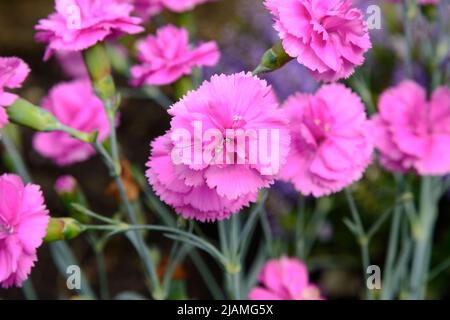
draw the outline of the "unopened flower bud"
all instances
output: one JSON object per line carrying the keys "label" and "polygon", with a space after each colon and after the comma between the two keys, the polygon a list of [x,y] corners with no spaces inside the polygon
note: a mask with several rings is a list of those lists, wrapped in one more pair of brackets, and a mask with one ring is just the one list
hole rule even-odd
{"label": "unopened flower bud", "polygon": [[262,73],[274,71],[281,68],[288,62],[294,59],[288,55],[285,51],[283,47],[281,42],[278,42],[271,48],[265,52],[258,67],[253,71],[254,76],[255,75]]}
{"label": "unopened flower bud", "polygon": [[114,81],[111,74],[111,68],[107,52],[103,44],[98,44],[94,46],[87,49],[83,52],[86,65],[95,90],[99,97],[103,100],[114,100],[116,97],[116,91]]}
{"label": "unopened flower bud", "polygon": [[87,206],[87,201],[85,196],[74,177],[69,175],[65,175],[58,178],[54,186],[55,190],[58,194],[64,206],[65,210],[69,213],[71,217],[82,223],[91,223],[91,217],[88,216],[74,209],[72,205],[74,203],[83,204],[81,205]]}
{"label": "unopened flower bud", "polygon": [[50,242],[62,240],[69,240],[73,239],[83,233],[86,229],[84,225],[80,224],[77,220],[70,218],[51,218],[47,229],[47,233],[44,242]]}
{"label": "unopened flower bud", "polygon": [[24,99],[18,98],[12,105],[6,108],[10,121],[20,125],[22,125],[38,131],[48,131],[57,130],[61,125],[59,122],[51,113],[44,109],[34,105]]}
{"label": "unopened flower bud", "polygon": [[75,192],[77,185],[77,183],[74,177],[69,175],[65,175],[58,178],[55,184],[55,189],[58,194],[71,193]]}

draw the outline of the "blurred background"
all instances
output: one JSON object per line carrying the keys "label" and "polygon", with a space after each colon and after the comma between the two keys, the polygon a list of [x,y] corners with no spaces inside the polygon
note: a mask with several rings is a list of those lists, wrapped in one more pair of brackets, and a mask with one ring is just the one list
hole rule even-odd
{"label": "blurred background", "polygon": [[[222,54],[220,62],[217,66],[203,70],[204,79],[215,73],[229,73],[253,70],[264,52],[276,42],[277,36],[272,27],[271,18],[260,0],[219,0],[195,8],[196,40],[217,40]],[[312,272],[313,278],[323,290],[326,297],[333,299],[358,299],[363,291],[359,250],[355,240],[341,220],[348,215],[348,209],[340,195],[315,201],[306,199],[323,212],[324,222],[319,229],[314,231],[315,245],[305,259]],[[70,79],[61,68],[55,58],[43,63],[44,46],[34,41],[34,25],[53,11],[53,0],[0,0],[0,56],[19,56],[30,65],[32,71],[20,94],[37,105],[50,88],[58,82]],[[369,92],[369,99],[375,100],[384,89],[404,79],[405,73],[402,57],[404,44],[401,7],[386,4],[382,1],[356,1],[364,12],[369,5],[377,4],[383,7],[381,29],[369,31],[375,46],[367,56],[367,62],[358,72],[354,79],[360,79],[365,86],[362,90],[357,83],[350,81],[346,83],[362,94]],[[59,168],[37,154],[31,146],[32,131],[21,129],[22,150],[34,180],[43,187],[47,204],[53,216],[67,215],[52,185],[60,175],[71,174],[78,180],[94,211],[107,215],[112,214],[116,206],[114,198],[107,190],[110,183],[108,173],[98,157],[70,167]],[[121,124],[118,131],[123,153],[132,164],[142,170],[149,155],[149,142],[169,129],[169,117],[165,109],[151,99],[135,95],[129,91],[126,77],[117,73],[117,82],[125,94],[121,110]],[[107,246],[105,256],[112,298],[124,290],[146,295],[139,262],[131,246],[118,237]],[[438,8],[423,8],[423,18],[414,29],[414,78],[429,89],[433,76],[433,65],[423,39],[439,42],[450,38],[448,21],[438,23],[440,15],[448,20],[450,10],[439,13]],[[364,223],[369,225],[394,202],[394,176],[384,172],[375,164],[366,172],[366,178],[355,187],[356,198],[364,217]],[[278,183],[270,192],[268,209],[276,244],[282,250],[294,253],[295,248],[285,246],[292,235],[296,212],[297,197],[289,185]],[[46,245],[39,250],[39,262],[33,270],[32,279],[41,299],[72,298],[74,293],[67,291],[64,278],[59,275]],[[298,63],[291,62],[281,70],[264,77],[273,85],[281,101],[294,92],[314,92],[318,85]],[[442,200],[432,261],[443,261],[450,254],[450,196]],[[97,289],[99,280],[96,275],[95,256],[83,237],[70,243],[92,286]],[[186,283],[189,297],[193,299],[210,297],[196,270],[189,260],[180,267],[177,276]],[[388,229],[387,223],[375,237],[370,247],[373,263],[382,265],[385,254]],[[431,297],[450,298],[450,272],[445,272],[438,280],[431,283]],[[153,32],[158,25],[178,21],[174,14],[166,12],[148,24],[146,32]],[[160,256],[168,255],[170,242],[157,235],[150,235],[149,240],[158,247]],[[19,289],[0,290],[0,298],[23,298]],[[216,225],[200,224],[203,232],[215,238]],[[126,38],[122,42],[133,59],[132,39]],[[220,273],[214,262],[206,258],[220,282]],[[438,67],[449,70],[448,54]],[[155,216],[149,209],[145,219],[150,223]],[[170,98],[170,88],[162,88]],[[258,246],[258,233],[253,245]],[[8,170],[0,164],[0,172]]]}

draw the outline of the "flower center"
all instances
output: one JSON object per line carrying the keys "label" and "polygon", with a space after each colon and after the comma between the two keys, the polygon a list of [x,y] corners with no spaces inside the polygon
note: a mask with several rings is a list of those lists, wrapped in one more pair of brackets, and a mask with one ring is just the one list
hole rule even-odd
{"label": "flower center", "polygon": [[331,123],[330,119],[327,119],[323,117],[319,117],[317,118],[309,119],[305,119],[305,124],[313,136],[317,144],[318,144],[322,143],[325,139],[331,128]]}
{"label": "flower center", "polygon": [[234,115],[232,119],[233,120],[232,127],[233,128],[239,128],[243,127],[246,123],[246,122],[241,115]]}
{"label": "flower center", "polygon": [[0,222],[0,234],[2,233],[8,235],[10,235],[14,233],[14,231],[15,231],[13,226],[6,224],[1,224]]}

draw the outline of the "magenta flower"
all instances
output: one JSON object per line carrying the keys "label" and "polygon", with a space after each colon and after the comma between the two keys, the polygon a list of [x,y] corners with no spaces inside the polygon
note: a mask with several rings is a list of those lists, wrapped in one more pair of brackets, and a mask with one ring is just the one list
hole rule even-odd
{"label": "magenta flower", "polygon": [[450,144],[450,88],[443,86],[435,90],[428,103],[425,90],[413,81],[404,81],[396,87],[386,90],[380,98],[378,107],[379,113],[373,117],[372,121],[374,129],[375,144],[380,153],[380,160],[383,166],[390,170],[403,172],[412,169],[421,175],[442,175],[450,173],[450,155],[448,151]]}
{"label": "magenta flower", "polygon": [[298,62],[308,68],[316,79],[327,81],[334,81],[349,77],[354,71],[355,67],[364,64],[364,53],[372,46],[362,12],[358,9],[352,8],[350,0],[265,0],[265,4],[274,17],[275,22],[274,27],[278,32],[285,50],[291,57],[296,58]]}
{"label": "magenta flower", "polygon": [[152,17],[160,13],[163,9],[163,5],[161,1],[162,0],[123,0],[121,1],[126,1],[132,3],[134,6],[134,13],[145,21],[147,21]]}
{"label": "magenta flower", "polygon": [[84,62],[81,52],[71,51],[58,51],[55,56],[56,56],[58,62],[65,74],[71,78],[77,79],[84,78],[88,79],[89,77],[88,71]]}
{"label": "magenta flower", "polygon": [[39,186],[32,184],[24,185],[20,177],[10,174],[4,174],[0,176],[0,283],[3,288],[8,288],[14,285],[20,287],[27,278],[37,258],[36,251],[41,245],[44,238],[49,220],[48,212],[44,203],[44,199]]}
{"label": "magenta flower", "polygon": [[[89,81],[87,80],[78,80],[76,81],[61,83],[52,88],[48,96],[43,99],[42,106],[53,114],[62,123],[75,129],[88,133],[98,129],[99,135],[98,137],[101,142],[109,135],[110,130],[107,117],[101,101],[95,94]],[[36,133],[33,140],[33,147],[42,155],[50,158],[57,164],[61,166],[67,165],[86,160],[95,153],[94,149],[88,144],[71,137],[67,133],[61,132]]]}
{"label": "magenta flower", "polygon": [[151,85],[166,85],[174,82],[183,76],[191,74],[192,70],[195,66],[213,66],[219,61],[220,54],[216,43],[212,41],[202,44],[197,48],[191,48],[189,45],[189,35],[186,29],[169,25],[158,29],[156,36],[151,35],[138,42],[137,46],[138,54],[138,59],[141,64],[133,66],[131,70],[133,85],[141,85],[144,83]]}
{"label": "magenta flower", "polygon": [[0,57],[0,129],[8,122],[8,116],[4,108],[14,103],[17,98],[17,95],[5,91],[5,89],[14,89],[19,88],[28,75],[30,71],[28,65],[22,60],[18,58],[14,57]]}
{"label": "magenta flower", "polygon": [[[288,152],[290,139],[287,131],[285,117],[279,107],[271,87],[266,82],[249,74],[242,73],[233,75],[217,75],[202,84],[198,90],[189,92],[183,99],[171,107],[169,113],[173,116],[170,132],[154,141],[148,166],[147,175],[149,181],[158,196],[165,202],[174,207],[176,212],[184,217],[204,221],[223,220],[256,200],[258,191],[272,184],[280,166],[284,163]],[[270,159],[264,159],[260,156],[262,151],[270,155]],[[266,137],[261,132],[267,133]]]}
{"label": "magenta flower", "polygon": [[280,175],[282,179],[292,182],[298,191],[305,195],[311,195],[318,197],[330,194],[341,190],[362,177],[363,173],[372,160],[373,144],[370,138],[369,127],[369,122],[366,118],[364,106],[359,97],[343,85],[339,84],[324,85],[315,95],[297,94],[291,97],[285,102],[284,106],[290,120],[291,148],[286,165],[282,169]]}
{"label": "magenta flower", "polygon": [[268,261],[264,266],[259,275],[259,281],[262,285],[253,289],[249,294],[249,300],[323,300],[319,288],[309,282],[308,270],[303,262],[295,258],[282,257],[280,260],[273,259]]}
{"label": "magenta flower", "polygon": [[167,8],[172,11],[177,12],[181,12],[190,10],[194,9],[195,6],[205,3],[212,0],[160,0],[161,3]]}
{"label": "magenta flower", "polygon": [[134,6],[117,0],[55,0],[56,6],[56,12],[51,14],[47,19],[40,20],[38,25],[35,27],[38,31],[36,35],[36,41],[48,44],[44,59],[46,60],[56,51],[62,50],[69,51],[80,51],[92,46],[110,36],[124,33],[131,34],[135,34],[144,30],[139,24],[142,19],[130,16]]}

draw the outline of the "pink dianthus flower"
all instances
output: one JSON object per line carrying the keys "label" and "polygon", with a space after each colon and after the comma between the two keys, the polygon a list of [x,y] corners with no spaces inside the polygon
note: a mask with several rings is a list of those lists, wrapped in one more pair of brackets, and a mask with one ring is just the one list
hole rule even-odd
{"label": "pink dianthus flower", "polygon": [[55,6],[56,12],[51,14],[47,19],[41,19],[36,27],[36,40],[47,44],[47,49],[44,58],[45,61],[52,55],[54,51],[62,50],[69,51],[80,51],[92,46],[110,36],[126,33],[129,34],[137,34],[145,29],[139,25],[141,19],[130,15],[134,8],[131,4],[124,3],[118,0],[55,0]]}
{"label": "pink dianthus flower", "polygon": [[362,65],[364,61],[364,53],[372,46],[363,14],[359,9],[353,8],[350,0],[266,0],[265,4],[272,14],[275,22],[274,27],[278,32],[286,53],[308,68],[316,79],[327,81],[336,81],[340,79],[349,77],[354,71],[356,66]]}
{"label": "pink dianthus flower", "polygon": [[3,288],[8,288],[14,285],[20,287],[27,278],[37,259],[36,251],[41,245],[44,238],[49,220],[48,212],[45,205],[43,196],[39,186],[32,184],[24,185],[20,177],[16,175],[8,174],[4,174],[0,176],[0,283]]}
{"label": "pink dianthus flower", "polygon": [[310,283],[309,279],[308,270],[303,262],[294,258],[282,257],[280,260],[274,259],[270,260],[265,264],[260,273],[258,278],[261,286],[253,289],[249,295],[249,300],[323,300],[319,288],[315,285]]}
{"label": "pink dianthus flower", "polygon": [[150,35],[144,39],[138,42],[137,47],[140,64],[132,67],[131,72],[133,79],[132,81],[134,85],[141,85],[144,83],[151,85],[166,85],[174,82],[183,76],[191,74],[192,70],[195,66],[213,66],[218,62],[220,55],[217,45],[214,41],[201,44],[198,48],[191,48],[189,44],[189,38],[188,31],[183,28],[178,28],[172,25],[168,25],[157,30],[156,36]]}
{"label": "pink dianthus flower", "polygon": [[297,94],[291,97],[285,102],[284,107],[290,121],[291,147],[286,165],[281,169],[280,178],[292,182],[298,191],[305,195],[311,195],[318,197],[330,194],[341,190],[362,177],[363,173],[372,160],[373,145],[369,130],[369,122],[366,117],[363,104],[358,96],[342,84],[329,84],[321,87],[315,95]]}
{"label": "pink dianthus flower", "polygon": [[[83,132],[89,133],[97,129],[99,133],[98,140],[103,141],[109,134],[110,130],[107,116],[104,110],[102,101],[96,96],[90,83],[88,80],[77,80],[75,81],[61,83],[52,88],[48,96],[42,100],[42,107],[49,111],[63,124]],[[42,155],[50,158],[57,164],[61,166],[68,165],[85,160],[92,156],[95,152],[92,146],[73,138],[69,134],[62,132],[41,132],[34,135],[33,147]]]}
{"label": "pink dianthus flower", "polygon": [[372,119],[375,144],[380,153],[380,160],[383,166],[390,170],[403,172],[412,169],[421,175],[442,175],[450,173],[450,154],[448,150],[450,143],[450,89],[444,86],[437,88],[433,93],[429,102],[427,101],[426,92],[421,86],[410,80],[403,82],[397,86],[387,90],[381,95],[378,106],[379,112]]}
{"label": "pink dianthus flower", "polygon": [[25,62],[18,58],[12,57],[0,57],[0,129],[8,122],[8,117],[5,108],[6,107],[14,103],[17,98],[17,95],[5,91],[5,89],[14,89],[19,88],[28,75],[30,71],[28,66]]}
{"label": "pink dianthus flower", "polygon": [[161,0],[126,0],[134,5],[134,13],[145,21],[147,21],[152,17],[158,14],[163,10],[163,6],[161,2]]}
{"label": "pink dianthus flower", "polygon": [[[165,202],[174,207],[176,212],[186,218],[191,218],[202,221],[213,221],[225,219],[256,200],[259,190],[272,184],[279,168],[284,162],[287,155],[290,141],[286,126],[285,115],[280,109],[271,87],[266,82],[249,74],[241,73],[232,75],[217,75],[212,77],[210,81],[205,81],[198,90],[189,92],[183,99],[171,107],[169,113],[173,116],[170,132],[152,142],[152,151],[148,165],[147,176],[157,195]],[[267,146],[271,161],[264,161],[256,155]],[[262,130],[267,130],[267,136],[261,135]],[[195,127],[197,122],[201,127]],[[235,135],[229,136],[232,131]]]}

